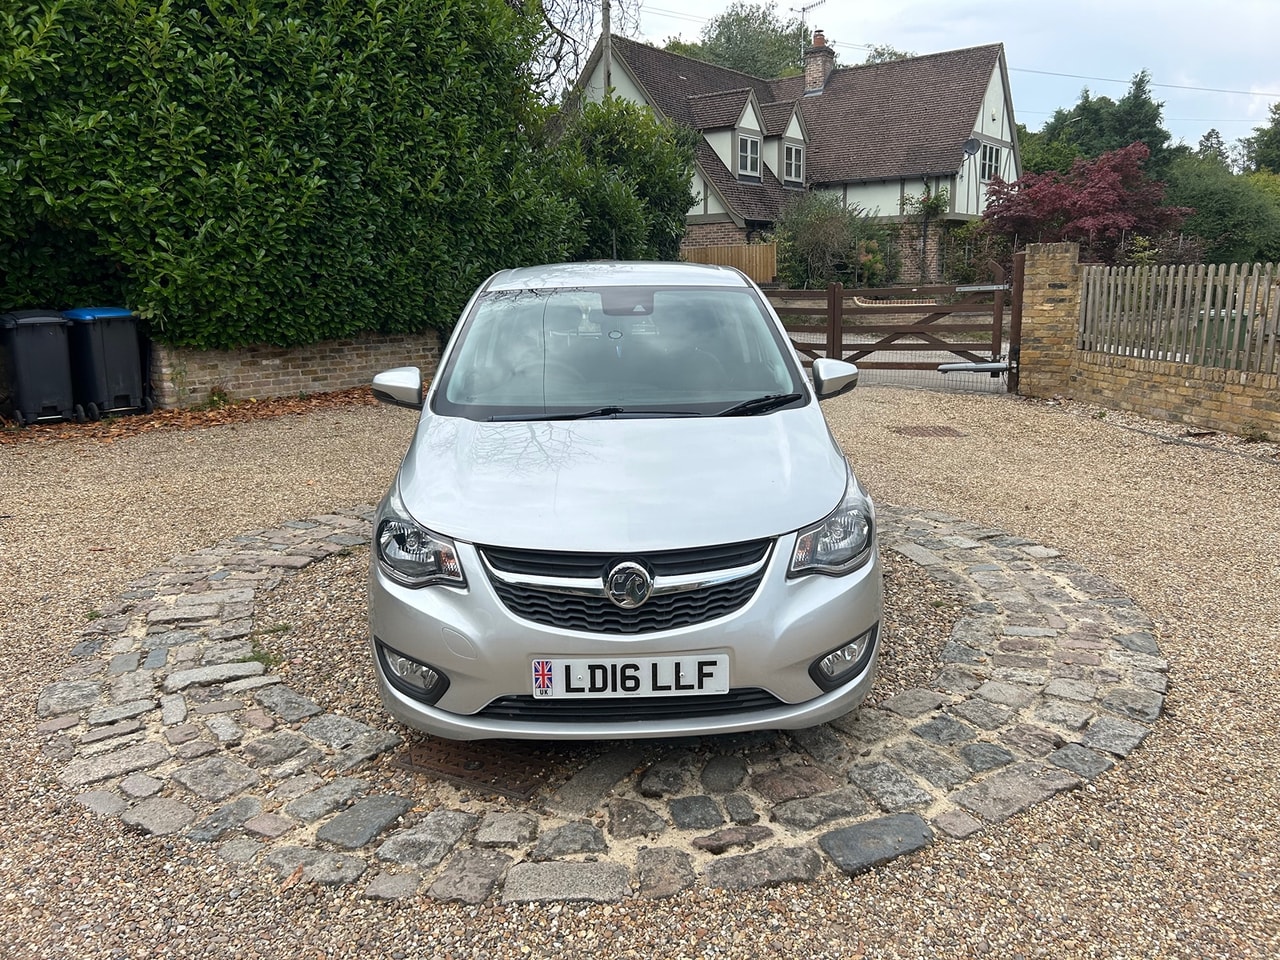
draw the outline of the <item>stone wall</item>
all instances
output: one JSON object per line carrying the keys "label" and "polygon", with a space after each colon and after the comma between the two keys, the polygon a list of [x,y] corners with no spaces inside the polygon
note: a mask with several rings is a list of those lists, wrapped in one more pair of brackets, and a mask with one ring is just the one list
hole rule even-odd
{"label": "stone wall", "polygon": [[1023,326],[1019,371],[1019,394],[1036,397],[1063,396],[1166,421],[1237,434],[1265,433],[1280,437],[1280,375],[1248,373],[1211,367],[1080,350],[1080,315],[1083,278],[1075,243],[1028,246],[1023,301]]}
{"label": "stone wall", "polygon": [[215,392],[229,400],[286,396],[326,392],[369,384],[376,373],[391,367],[417,365],[426,378],[436,369],[442,346],[440,333],[434,331],[419,335],[362,335],[355,338],[324,342],[296,348],[257,346],[234,351],[205,351],[154,344],[152,352],[151,375],[154,400],[158,407],[194,407],[207,401]]}

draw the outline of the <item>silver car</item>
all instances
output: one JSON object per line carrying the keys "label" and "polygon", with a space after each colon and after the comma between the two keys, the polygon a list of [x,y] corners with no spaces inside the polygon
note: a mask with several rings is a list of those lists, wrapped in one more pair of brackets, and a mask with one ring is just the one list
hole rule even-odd
{"label": "silver car", "polygon": [[680,263],[580,263],[507,270],[492,276],[468,302],[426,395],[417,367],[379,373],[373,387],[381,400],[422,410],[420,422],[394,483],[377,510],[369,583],[371,645],[380,694],[391,714],[410,726],[444,738],[592,739],[662,737],[815,726],[857,707],[874,681],[882,616],[882,580],[873,507],[826,425],[817,402],[855,387],[857,367],[834,359],[817,360],[808,380],[782,326],[758,288],[735,269]]}

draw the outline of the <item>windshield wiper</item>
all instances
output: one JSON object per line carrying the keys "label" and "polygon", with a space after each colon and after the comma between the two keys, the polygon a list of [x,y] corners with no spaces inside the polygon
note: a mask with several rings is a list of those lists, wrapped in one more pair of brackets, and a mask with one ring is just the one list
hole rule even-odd
{"label": "windshield wiper", "polygon": [[804,398],[804,393],[789,393],[787,394],[771,394],[747,400],[732,406],[720,412],[715,416],[747,416],[765,413]]}
{"label": "windshield wiper", "polygon": [[618,406],[604,406],[593,410],[558,414],[520,414],[498,415],[487,418],[489,422],[530,421],[562,421],[618,417],[654,418],[665,417],[695,417],[701,415],[696,412],[629,408]]}

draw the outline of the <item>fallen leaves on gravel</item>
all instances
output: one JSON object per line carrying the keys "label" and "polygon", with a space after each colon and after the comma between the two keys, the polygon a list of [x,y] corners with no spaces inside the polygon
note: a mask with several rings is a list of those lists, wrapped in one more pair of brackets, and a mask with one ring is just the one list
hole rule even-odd
{"label": "fallen leaves on gravel", "polygon": [[357,405],[368,405],[377,403],[369,387],[362,386],[344,390],[303,396],[236,401],[215,408],[198,410],[190,409],[158,410],[150,414],[129,414],[107,417],[97,422],[80,424],[72,421],[46,422],[18,429],[11,421],[0,418],[0,445],[31,443],[46,444],[66,441],[85,440],[107,443],[144,433],[156,431],[187,431],[311,413],[326,409]]}
{"label": "fallen leaves on gravel", "polygon": [[303,865],[298,865],[294,870],[281,884],[279,890],[283,892],[289,889],[300,881],[303,876],[304,870]]}

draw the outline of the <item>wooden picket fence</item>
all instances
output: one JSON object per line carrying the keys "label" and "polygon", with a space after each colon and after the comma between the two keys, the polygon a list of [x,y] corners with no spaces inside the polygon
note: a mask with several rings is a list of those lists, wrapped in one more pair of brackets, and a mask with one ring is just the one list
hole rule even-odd
{"label": "wooden picket fence", "polygon": [[680,253],[682,260],[693,262],[736,267],[757,283],[771,283],[775,280],[777,272],[776,243],[761,243],[683,247]]}
{"label": "wooden picket fence", "polygon": [[1280,268],[1275,264],[1200,265],[1124,267],[1090,266],[1084,268],[1080,328],[1081,348],[1088,351],[1227,369],[1247,373],[1280,374]]}

